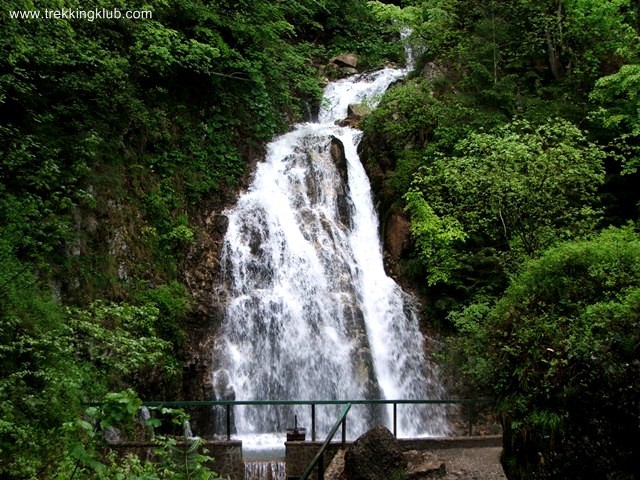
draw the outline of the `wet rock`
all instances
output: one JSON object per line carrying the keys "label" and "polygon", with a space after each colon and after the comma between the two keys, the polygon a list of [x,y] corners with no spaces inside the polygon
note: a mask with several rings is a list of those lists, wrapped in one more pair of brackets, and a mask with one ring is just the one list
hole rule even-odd
{"label": "wet rock", "polygon": [[403,475],[407,462],[401,450],[397,440],[389,430],[383,426],[377,426],[358,438],[348,449],[345,454],[344,479],[349,480],[376,480],[389,479]]}
{"label": "wet rock", "polygon": [[345,149],[344,145],[341,140],[336,137],[332,137],[331,141],[330,152],[333,161],[338,169],[341,178],[343,183],[348,183],[348,178],[347,161],[345,153]]}
{"label": "wet rock", "polygon": [[330,63],[334,64],[339,67],[344,68],[351,68],[356,69],[358,61],[358,56],[354,54],[348,53],[346,54],[342,54],[331,58]]}
{"label": "wet rock", "polygon": [[344,462],[345,450],[340,448],[334,456],[331,462],[327,468],[324,473],[324,480],[340,480],[342,474],[344,470]]}
{"label": "wet rock", "polygon": [[407,254],[411,246],[411,233],[410,229],[411,225],[403,210],[396,208],[391,211],[387,218],[385,226],[385,235],[384,237],[386,249],[394,262],[398,262],[401,258]]}
{"label": "wet rock", "polygon": [[361,120],[367,115],[371,113],[371,109],[367,105],[361,104],[349,104],[347,114],[348,112],[347,118],[337,121],[336,124],[343,127],[357,127]]}
{"label": "wet rock", "polygon": [[352,227],[351,213],[352,211],[352,205],[348,195],[348,168],[344,145],[338,138],[332,137],[330,149],[330,153],[340,175],[341,181],[341,185],[336,187],[338,212],[340,221],[348,228]]}
{"label": "wet rock", "polygon": [[367,105],[360,103],[358,104],[352,104],[348,105],[348,111],[347,109],[348,116],[357,117],[355,118],[360,119],[367,115],[371,113],[371,108]]}

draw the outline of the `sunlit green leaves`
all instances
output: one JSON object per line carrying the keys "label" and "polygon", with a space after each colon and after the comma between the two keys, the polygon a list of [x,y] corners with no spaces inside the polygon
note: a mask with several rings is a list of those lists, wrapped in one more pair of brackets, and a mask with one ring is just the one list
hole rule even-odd
{"label": "sunlit green leaves", "polygon": [[640,164],[640,65],[636,64],[622,65],[617,73],[600,78],[596,83],[590,98],[595,106],[592,116],[594,120],[608,131],[612,149],[624,166],[623,172],[628,174],[637,172]]}
{"label": "sunlit green leaves", "polygon": [[68,309],[68,322],[78,339],[77,345],[79,357],[86,357],[101,372],[100,376],[109,380],[113,386],[120,386],[132,373],[146,370],[150,373],[171,374],[175,367],[166,356],[171,344],[155,337],[155,326],[158,316],[158,309],[150,305],[138,307],[136,306],[95,303],[86,310]]}
{"label": "sunlit green leaves", "polygon": [[415,241],[419,257],[426,268],[426,281],[430,285],[448,281],[452,272],[461,266],[455,254],[455,250],[458,245],[463,243],[467,236],[459,222],[453,217],[441,218],[437,216],[418,190],[413,190],[404,195],[407,204],[405,209],[411,214],[411,232]]}
{"label": "sunlit green leaves", "polygon": [[[417,235],[417,253],[429,273],[425,280],[431,283],[443,282],[459,289],[474,284],[474,295],[482,295],[490,291],[496,292],[506,281],[508,273],[516,270],[523,261],[562,239],[578,237],[591,232],[599,218],[596,192],[604,180],[603,152],[596,146],[587,142],[581,131],[567,121],[557,120],[537,127],[521,120],[496,129],[490,133],[474,133],[457,143],[454,156],[434,155],[428,156],[415,178],[415,192],[406,197],[411,202],[412,228]],[[415,217],[417,197],[424,203],[420,211],[431,212],[429,219],[424,215]],[[438,275],[431,277],[436,271],[447,272],[446,276]],[[424,231],[429,225],[430,237]]]}

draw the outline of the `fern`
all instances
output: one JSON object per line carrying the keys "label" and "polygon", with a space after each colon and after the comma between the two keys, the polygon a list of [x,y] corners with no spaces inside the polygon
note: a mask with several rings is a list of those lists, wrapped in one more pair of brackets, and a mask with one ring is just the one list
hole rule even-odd
{"label": "fern", "polygon": [[207,463],[213,461],[213,458],[207,455],[206,449],[202,448],[204,441],[199,438],[190,438],[185,435],[178,441],[172,437],[160,437],[156,440],[160,447],[156,450],[156,454],[162,459],[161,464],[161,478],[165,479],[180,480],[211,480],[220,477],[207,467]]}

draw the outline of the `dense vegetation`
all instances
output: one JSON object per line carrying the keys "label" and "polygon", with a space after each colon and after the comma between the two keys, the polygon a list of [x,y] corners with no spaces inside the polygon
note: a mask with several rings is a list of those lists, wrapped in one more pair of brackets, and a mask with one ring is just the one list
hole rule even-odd
{"label": "dense vegetation", "polygon": [[[142,2],[101,0],[87,5],[74,0],[48,1],[6,0],[0,12],[0,478],[70,478],[69,464],[76,478],[92,473],[110,475],[84,446],[99,436],[72,426],[84,411],[81,404],[130,387],[146,398],[181,398],[182,353],[195,304],[183,283],[187,251],[199,235],[199,218],[232,198],[266,140],[316,109],[321,91],[321,76],[316,64],[344,51],[359,51],[364,69],[400,58],[402,47],[391,41],[390,30],[376,22],[364,0],[235,1],[179,0]],[[12,11],[87,10],[151,11],[152,17],[142,19],[15,19]],[[130,465],[128,471],[107,470],[116,478],[184,478]]]}
{"label": "dense vegetation", "polygon": [[381,179],[382,202],[388,211],[402,209],[410,215],[414,250],[402,260],[404,274],[412,276],[426,299],[425,315],[449,332],[445,362],[461,393],[486,394],[495,399],[503,423],[505,443],[504,466],[510,478],[633,478],[639,474],[637,464],[640,409],[640,327],[637,302],[638,274],[638,111],[640,10],[637,2],[624,0],[466,1],[450,0],[412,1],[402,7],[375,3],[378,17],[413,28],[411,40],[419,55],[415,76],[387,93],[379,107],[364,121],[365,139],[363,150],[371,171]]}
{"label": "dense vegetation", "polygon": [[[417,64],[412,77],[388,91],[377,110],[365,118],[363,150],[370,171],[382,172],[378,194],[384,211],[400,210],[410,217],[413,247],[400,266],[428,300],[424,316],[447,332],[446,364],[460,380],[458,392],[491,395],[505,427],[505,467],[511,478],[629,478],[637,468],[640,407],[640,240],[638,222],[640,147],[640,6],[636,0],[408,0],[385,3],[360,0],[174,0],[145,2],[98,0],[90,8],[152,11],[145,20],[14,19],[9,11],[84,8],[75,0],[49,1],[6,0],[0,12],[0,478],[5,478],[209,478],[204,458],[190,451],[191,477],[171,457],[171,439],[159,440],[160,465],[104,457],[100,442],[108,427],[132,428],[140,397],[179,399],[182,391],[182,351],[197,315],[184,279],[188,251],[202,238],[202,217],[231,199],[267,140],[317,109],[322,79],[320,66],[336,53],[357,52],[363,69],[402,60],[396,31],[409,26]],[[106,405],[84,412],[83,403],[102,399]]]}

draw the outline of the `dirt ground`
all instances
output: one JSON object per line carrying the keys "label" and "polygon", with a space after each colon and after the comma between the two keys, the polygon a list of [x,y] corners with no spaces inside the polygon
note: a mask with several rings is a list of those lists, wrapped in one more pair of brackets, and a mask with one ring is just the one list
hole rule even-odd
{"label": "dirt ground", "polygon": [[425,459],[437,464],[444,463],[447,474],[443,478],[447,480],[493,480],[506,479],[500,461],[501,447],[482,447],[478,448],[457,448],[427,451],[423,453]]}

